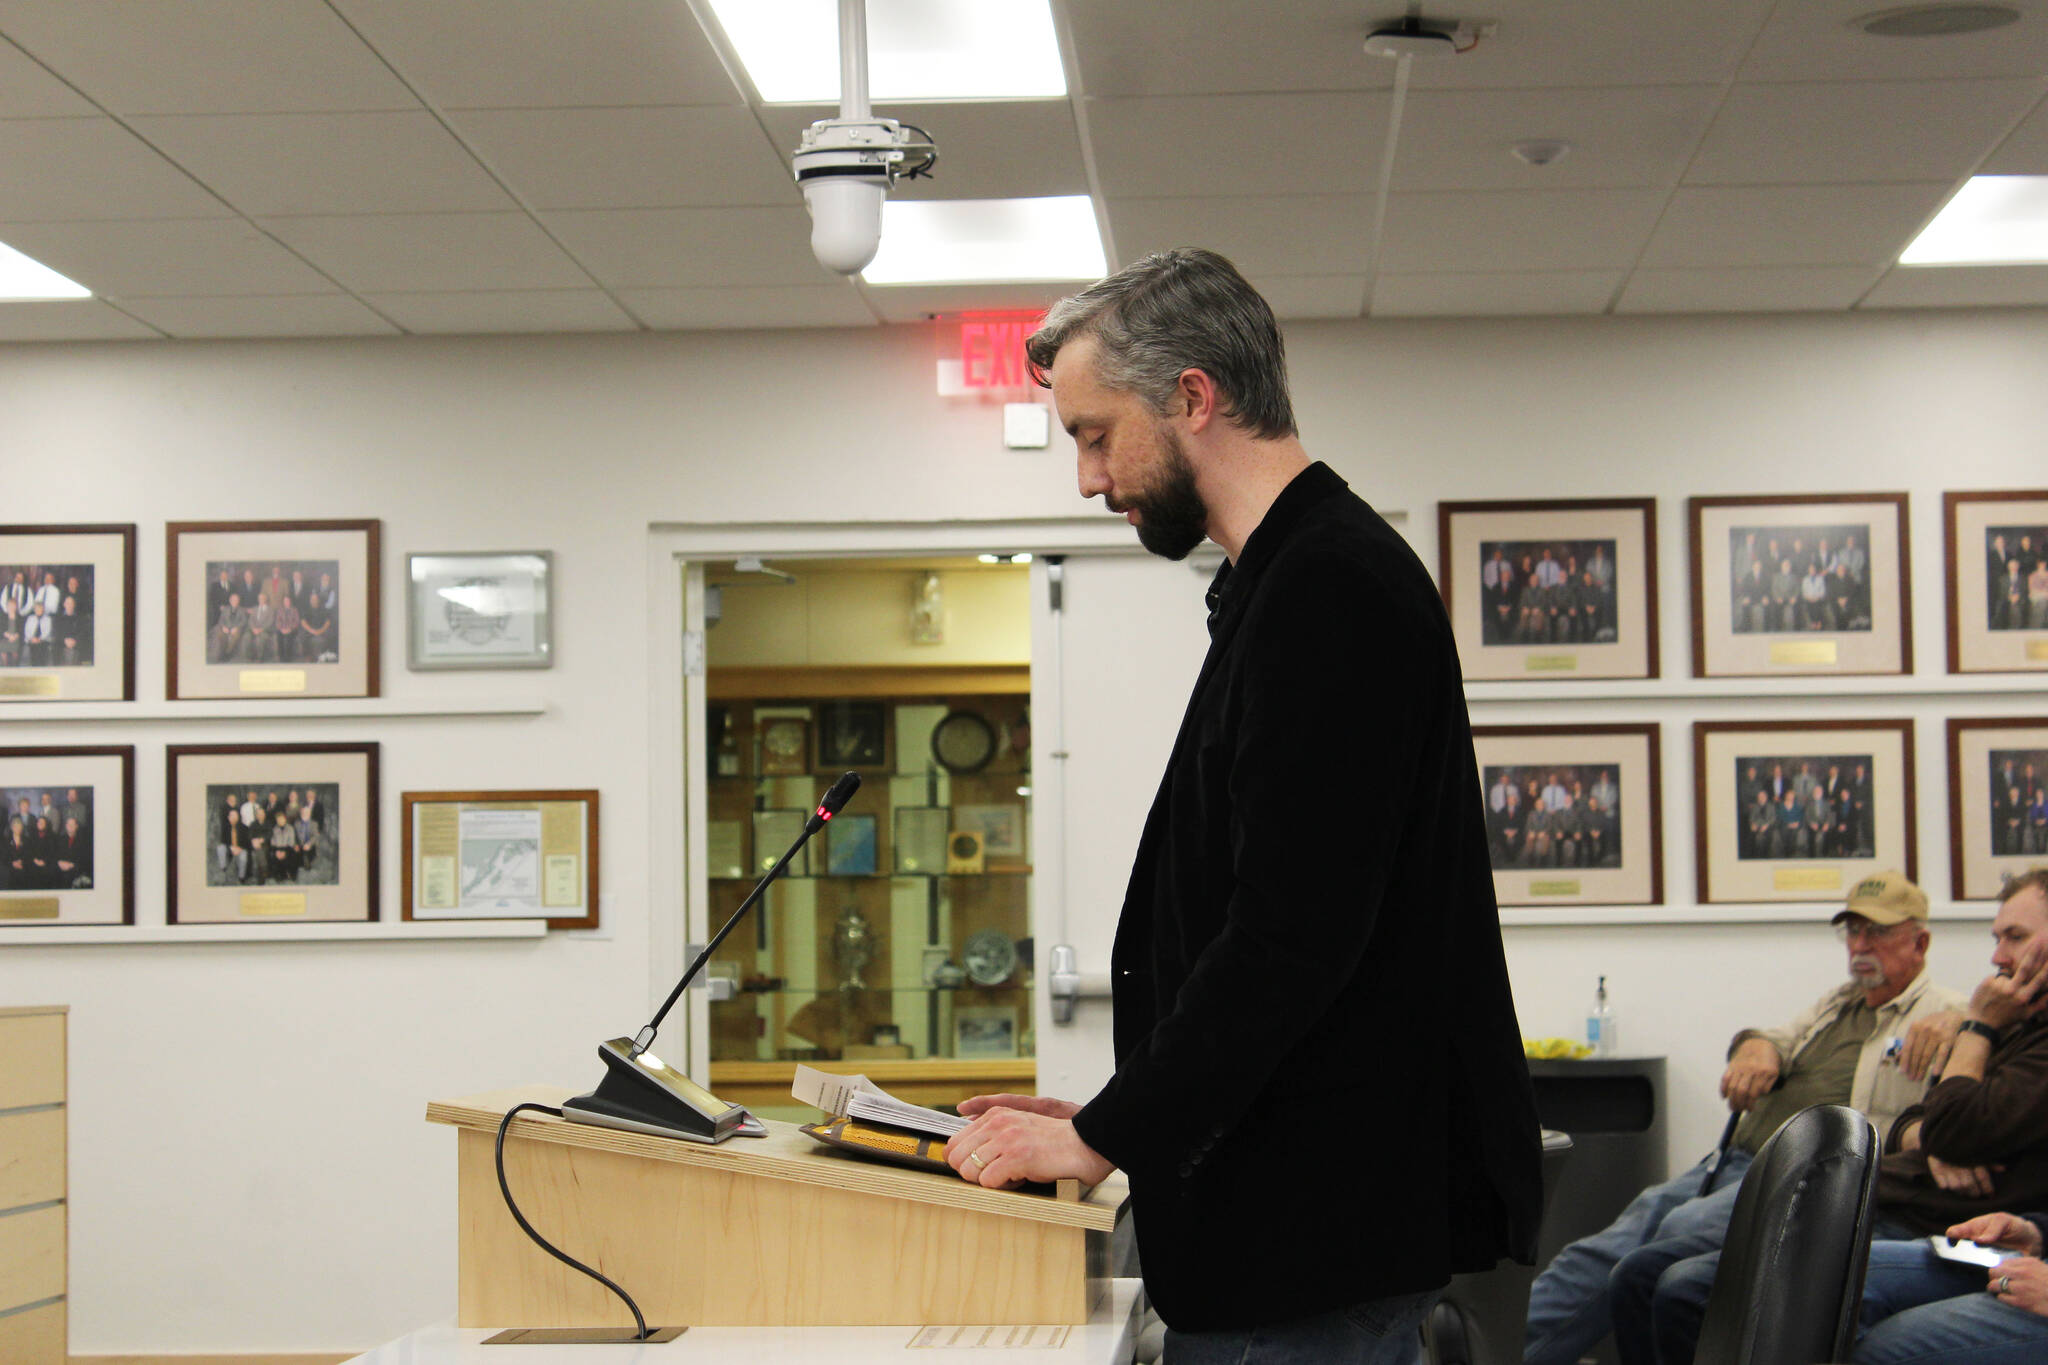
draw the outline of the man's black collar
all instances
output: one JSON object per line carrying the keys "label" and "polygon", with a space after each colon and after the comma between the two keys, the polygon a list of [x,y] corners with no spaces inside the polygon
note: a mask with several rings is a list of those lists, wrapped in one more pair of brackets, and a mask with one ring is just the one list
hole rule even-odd
{"label": "man's black collar", "polygon": [[1290,480],[1247,539],[1235,566],[1228,558],[1219,567],[1207,591],[1208,628],[1213,639],[1232,604],[1243,600],[1244,591],[1292,534],[1312,507],[1327,497],[1348,487],[1344,480],[1320,460],[1307,467]]}

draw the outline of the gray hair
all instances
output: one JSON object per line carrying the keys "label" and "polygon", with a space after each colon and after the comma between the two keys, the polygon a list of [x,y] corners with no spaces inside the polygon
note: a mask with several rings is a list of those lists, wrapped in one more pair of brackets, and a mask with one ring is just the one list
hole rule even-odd
{"label": "gray hair", "polygon": [[1063,346],[1083,335],[1098,340],[1098,379],[1110,389],[1133,392],[1161,417],[1173,411],[1179,376],[1187,369],[1200,369],[1214,381],[1223,399],[1223,415],[1238,427],[1261,439],[1277,439],[1297,433],[1286,381],[1284,345],[1270,307],[1226,258],[1210,250],[1194,248],[1157,252],[1053,306],[1024,346],[1037,383],[1050,387],[1047,374]]}

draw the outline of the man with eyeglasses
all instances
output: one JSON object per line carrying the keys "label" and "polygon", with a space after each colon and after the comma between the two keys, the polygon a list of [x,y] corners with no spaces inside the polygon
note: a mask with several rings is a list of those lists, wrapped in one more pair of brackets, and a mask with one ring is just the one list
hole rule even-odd
{"label": "man with eyeglasses", "polygon": [[1964,997],[1932,982],[1925,972],[1928,902],[1921,890],[1895,870],[1859,881],[1834,923],[1848,951],[1849,977],[1782,1030],[1743,1030],[1732,1041],[1720,1089],[1732,1111],[1742,1114],[1724,1157],[1713,1152],[1679,1177],[1644,1191],[1608,1229],[1563,1248],[1532,1285],[1524,1365],[1573,1365],[1613,1329],[1621,1339],[1623,1311],[1614,1298],[1622,1267],[1651,1248],[1668,1246],[1678,1258],[1718,1250],[1725,1235],[1742,1175],[1765,1140],[1796,1112],[1813,1104],[1847,1104],[1868,1115],[1881,1132],[1922,1097],[1957,1034]]}
{"label": "man with eyeglasses", "polygon": [[[2007,882],[1993,925],[1992,973],[1974,990],[1938,1083],[1918,1103],[1878,1130],[1886,1136],[1876,1190],[1877,1208],[1863,1316],[1863,1326],[1940,1296],[1947,1279],[1937,1274],[1917,1283],[1916,1269],[1931,1256],[1924,1238],[2007,1208],[2048,1208],[2048,867],[2041,866]],[[1671,1257],[1664,1246],[1651,1246],[1622,1261],[1612,1280],[1616,1338],[1625,1365],[1689,1363],[1718,1262],[1718,1247]],[[2035,1358],[2027,1348],[2009,1357],[1993,1353],[1960,1357],[1987,1362]],[[1853,1359],[1899,1360],[1874,1350]],[[1987,1348],[2000,1339],[1994,1334],[1975,1344]],[[1931,1351],[1914,1359],[1941,1360]]]}

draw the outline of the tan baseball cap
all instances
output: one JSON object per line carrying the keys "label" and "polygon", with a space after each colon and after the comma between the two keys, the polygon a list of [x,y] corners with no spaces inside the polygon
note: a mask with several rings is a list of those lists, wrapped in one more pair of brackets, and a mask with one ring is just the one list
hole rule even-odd
{"label": "tan baseball cap", "polygon": [[1833,917],[1836,923],[1853,913],[1879,925],[1895,925],[1909,920],[1928,921],[1929,905],[1926,895],[1899,871],[1886,870],[1862,879],[1851,890],[1844,909]]}

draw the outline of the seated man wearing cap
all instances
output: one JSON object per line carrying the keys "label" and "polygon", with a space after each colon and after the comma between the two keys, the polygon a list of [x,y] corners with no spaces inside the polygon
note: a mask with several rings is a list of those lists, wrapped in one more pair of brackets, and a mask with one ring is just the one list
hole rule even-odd
{"label": "seated man wearing cap", "polygon": [[[2048,1208],[2048,866],[2009,880],[1993,925],[1992,973],[1974,991],[1938,1084],[1888,1126],[1878,1179],[1873,1264],[1889,1267],[1900,1252],[1897,1242],[1912,1242],[2005,1207]],[[1719,1259],[1718,1245],[1662,1238],[1621,1260],[1610,1281],[1615,1335],[1625,1365],[1689,1363]]]}
{"label": "seated man wearing cap", "polygon": [[1732,1042],[1720,1089],[1733,1111],[1744,1113],[1723,1161],[1713,1153],[1674,1180],[1646,1189],[1607,1229],[1563,1248],[1532,1285],[1524,1365],[1573,1365],[1614,1327],[1609,1282],[1619,1263],[1645,1246],[1677,1238],[1703,1251],[1720,1247],[1743,1173],[1761,1144],[1791,1115],[1815,1103],[1849,1104],[1869,1116],[1882,1131],[1924,1095],[1927,1076],[1954,1037],[1963,997],[1931,982],[1925,974],[1927,899],[1903,874],[1888,871],[1858,883],[1834,923],[1848,947],[1849,981],[1829,992],[1783,1031],[1743,1030]]}

